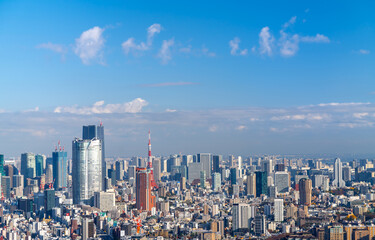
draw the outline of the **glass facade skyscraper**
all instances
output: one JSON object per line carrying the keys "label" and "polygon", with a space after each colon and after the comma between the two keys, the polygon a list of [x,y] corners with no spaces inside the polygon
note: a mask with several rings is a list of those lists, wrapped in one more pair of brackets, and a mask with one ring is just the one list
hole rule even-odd
{"label": "glass facade skyscraper", "polygon": [[0,154],[0,170],[1,176],[2,176],[6,175],[4,173],[4,155],[2,154]]}
{"label": "glass facade skyscraper", "polygon": [[258,197],[263,194],[265,194],[265,196],[268,192],[267,179],[267,172],[255,172],[256,176],[256,196]]}
{"label": "glass facade skyscraper", "polygon": [[42,155],[36,155],[35,158],[35,164],[36,172],[36,176],[41,176],[43,174],[44,170],[44,160]]}
{"label": "glass facade skyscraper", "polygon": [[95,138],[90,140],[75,139],[72,144],[72,159],[73,169],[72,173],[73,185],[73,203],[78,204],[82,202],[86,203],[90,203],[94,195],[94,192],[98,192],[102,190],[102,156],[101,141]]}
{"label": "glass facade skyscraper", "polygon": [[56,190],[58,189],[67,187],[67,152],[61,151],[56,151],[52,153],[53,164],[53,177],[55,182],[54,183],[54,187]]}
{"label": "glass facade skyscraper", "polygon": [[90,140],[95,138],[101,141],[101,145],[102,157],[101,156],[102,162],[102,182],[104,182],[104,178],[109,176],[107,176],[107,175],[105,159],[105,150],[104,131],[104,127],[101,122],[99,126],[93,125],[83,126],[82,137],[83,140]]}
{"label": "glass facade skyscraper", "polygon": [[22,154],[21,155],[21,173],[24,177],[24,180],[26,186],[27,177],[28,178],[34,178],[36,175],[35,156],[35,154],[31,153],[24,153]]}

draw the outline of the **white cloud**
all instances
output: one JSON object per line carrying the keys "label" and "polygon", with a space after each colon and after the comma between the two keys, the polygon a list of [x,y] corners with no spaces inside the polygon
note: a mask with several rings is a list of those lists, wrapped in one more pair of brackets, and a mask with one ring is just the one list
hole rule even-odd
{"label": "white cloud", "polygon": [[363,55],[367,55],[370,54],[370,51],[365,49],[360,49],[356,51],[354,51],[354,53]]}
{"label": "white cloud", "polygon": [[38,106],[32,109],[28,109],[23,112],[38,112],[39,111],[39,107]]}
{"label": "white cloud", "polygon": [[64,46],[60,44],[54,44],[50,42],[46,43],[43,43],[36,46],[36,48],[41,49],[45,49],[50,50],[57,53],[64,54],[66,53],[66,50]]}
{"label": "white cloud", "polygon": [[155,35],[160,33],[162,29],[161,25],[157,23],[153,23],[147,30],[147,43],[141,42],[138,44],[136,44],[135,39],[132,37],[122,43],[122,48],[125,54],[129,54],[131,52],[135,55],[136,55],[140,52],[148,50],[151,48]]}
{"label": "white cloud", "polygon": [[285,31],[280,31],[281,35],[281,37],[279,41],[280,45],[280,54],[287,57],[294,56],[298,50],[299,48],[299,36],[296,34],[295,34],[291,36],[284,32]]}
{"label": "white cloud", "polygon": [[155,34],[159,34],[162,28],[160,24],[155,23],[151,25],[148,29],[147,43],[150,47],[152,44],[153,39],[155,35]]}
{"label": "white cloud", "polygon": [[204,46],[203,45],[202,50],[203,55],[210,57],[215,57],[216,55],[216,53],[212,52],[207,48]]}
{"label": "white cloud", "polygon": [[353,116],[356,118],[360,118],[360,119],[364,117],[369,115],[369,113],[367,112],[363,112],[359,113],[353,113]]}
{"label": "white cloud", "polygon": [[209,131],[212,132],[216,132],[218,129],[219,128],[215,125],[211,125],[209,128]]}
{"label": "white cloud", "polygon": [[272,55],[272,46],[274,41],[274,37],[273,36],[270,32],[270,30],[268,26],[262,28],[260,34],[259,32],[259,37],[260,53],[263,54]]}
{"label": "white cloud", "polygon": [[169,109],[169,108],[164,111],[171,113],[178,111],[174,109]]}
{"label": "white cloud", "polygon": [[137,113],[142,111],[142,108],[148,105],[148,103],[145,99],[137,98],[132,101],[120,104],[105,104],[104,101],[99,101],[95,103],[91,106],[83,107],[76,106],[64,107],[56,107],[54,111],[56,113],[63,113],[80,114],[85,115],[96,114],[100,114],[123,113]]}
{"label": "white cloud", "polygon": [[240,40],[238,37],[233,38],[235,39],[229,41],[229,45],[231,49],[230,53],[232,54],[230,55],[247,55],[248,51],[247,49],[240,50],[239,46]]}
{"label": "white cloud", "polygon": [[133,50],[136,51],[144,51],[148,49],[148,47],[145,43],[141,42],[140,44],[136,44],[134,38],[129,38],[129,39],[122,43],[122,48],[125,53],[125,54],[129,54],[129,52]]}
{"label": "white cloud", "polygon": [[239,125],[241,126],[237,126],[236,129],[236,130],[240,131],[244,131],[243,130],[247,129],[247,127],[243,125]]}
{"label": "white cloud", "polygon": [[174,44],[174,40],[173,38],[169,40],[164,40],[162,44],[162,46],[158,54],[158,56],[162,61],[163,64],[167,64],[172,58],[172,54],[170,49]]}
{"label": "white cloud", "polygon": [[[81,59],[84,64],[90,64],[91,61],[101,57],[101,52],[105,41],[102,35],[104,31],[105,30],[101,28],[96,26],[84,32],[83,32],[80,37],[76,39],[75,49],[74,50],[76,55],[78,55]],[[98,60],[101,62],[101,59]]]}
{"label": "white cloud", "polygon": [[283,25],[283,28],[287,28],[292,25],[295,24],[297,18],[298,17],[295,16],[291,17],[291,19]]}
{"label": "white cloud", "polygon": [[317,34],[314,36],[304,36],[300,37],[300,41],[302,42],[311,43],[329,43],[330,41],[330,39],[326,36],[321,34]]}

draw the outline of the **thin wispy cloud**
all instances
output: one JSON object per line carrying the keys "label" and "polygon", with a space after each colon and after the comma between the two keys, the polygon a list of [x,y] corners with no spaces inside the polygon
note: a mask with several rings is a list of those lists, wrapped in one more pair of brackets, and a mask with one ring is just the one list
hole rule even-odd
{"label": "thin wispy cloud", "polygon": [[248,51],[247,49],[243,49],[241,50],[239,46],[240,42],[240,39],[237,37],[235,37],[235,38],[229,41],[229,46],[231,50],[230,51],[231,55],[235,56],[238,55],[242,56],[247,55]]}
{"label": "thin wispy cloud", "polygon": [[354,53],[362,55],[366,55],[370,54],[370,51],[365,49],[361,49],[353,51]]}
{"label": "thin wispy cloud", "polygon": [[107,104],[103,101],[96,102],[91,106],[60,106],[55,108],[54,113],[66,113],[83,115],[100,114],[124,113],[137,113],[142,111],[142,108],[148,105],[148,103],[145,99],[137,98],[132,101],[124,103],[116,104]]}
{"label": "thin wispy cloud", "polygon": [[83,32],[80,37],[76,39],[75,44],[74,51],[76,55],[80,57],[81,61],[86,65],[91,63],[93,61],[98,59],[99,63],[103,63],[102,60],[102,50],[104,46],[105,41],[103,35],[104,29],[97,26],[94,27],[84,32]]}
{"label": "thin wispy cloud", "polygon": [[129,53],[133,53],[133,55],[139,55],[140,53],[141,52],[149,50],[152,46],[154,37],[161,32],[162,28],[161,24],[155,23],[148,27],[147,32],[147,40],[145,44],[145,42],[141,42],[137,44],[134,38],[132,37],[131,37],[122,43],[122,48],[125,54],[128,55]]}
{"label": "thin wispy cloud", "polygon": [[44,49],[48,50],[64,55],[67,51],[67,49],[63,46],[65,45],[60,44],[56,44],[49,42],[47,43],[43,43],[36,46],[36,48],[40,49]]}
{"label": "thin wispy cloud", "polygon": [[172,58],[172,53],[171,48],[174,44],[174,40],[173,38],[169,40],[164,40],[157,56],[157,57],[161,59],[162,64],[167,64]]}
{"label": "thin wispy cloud", "polygon": [[178,86],[195,85],[199,84],[198,83],[190,82],[162,82],[164,83],[147,84],[143,84],[139,86],[144,87],[163,87]]}

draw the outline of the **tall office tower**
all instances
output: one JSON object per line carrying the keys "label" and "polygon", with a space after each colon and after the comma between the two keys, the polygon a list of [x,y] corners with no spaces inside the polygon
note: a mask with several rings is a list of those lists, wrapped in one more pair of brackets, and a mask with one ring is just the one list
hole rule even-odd
{"label": "tall office tower", "polygon": [[0,172],[1,176],[4,176],[4,155],[2,154],[0,154]]}
{"label": "tall office tower", "polygon": [[203,170],[202,163],[198,162],[194,162],[190,164],[188,168],[188,177],[189,183],[191,183],[196,179],[200,179],[200,172]]}
{"label": "tall office tower", "polygon": [[233,155],[230,155],[228,159],[229,161],[229,166],[230,168],[235,167],[235,159]]}
{"label": "tall office tower", "polygon": [[260,236],[264,235],[266,232],[266,220],[264,215],[257,215],[254,220],[255,224],[254,231],[255,235]]}
{"label": "tall office tower", "polygon": [[300,204],[305,205],[311,205],[312,184],[312,182],[311,180],[306,178],[302,178],[299,182],[300,203]]}
{"label": "tall office tower", "polygon": [[284,203],[283,199],[274,199],[274,221],[277,222],[283,222],[284,220]]}
{"label": "tall office tower", "polygon": [[44,191],[44,206],[47,217],[52,217],[52,210],[55,206],[55,190],[53,189],[48,189]]}
{"label": "tall office tower", "polygon": [[8,176],[2,176],[1,179],[1,187],[2,193],[6,199],[9,198],[10,198],[10,188],[11,190],[10,183],[10,177]]}
{"label": "tall office tower", "polygon": [[18,187],[22,187],[23,189],[24,185],[24,176],[22,175],[13,175],[13,188]]}
{"label": "tall office tower", "polygon": [[284,172],[285,170],[285,165],[283,164],[276,164],[275,167],[275,171],[278,172]]}
{"label": "tall office tower", "polygon": [[239,155],[237,161],[238,159],[237,164],[238,169],[242,169],[242,157],[240,156]]}
{"label": "tall office tower", "polygon": [[100,192],[102,188],[102,157],[101,140],[94,138],[90,140],[82,140],[76,138],[72,143],[72,151],[73,171],[72,175],[73,185],[73,203],[78,204],[82,202],[89,203],[92,199],[94,195],[94,192]]}
{"label": "tall office tower", "polygon": [[267,172],[261,172],[257,171],[259,172],[255,172],[256,176],[256,196],[259,197],[263,194],[266,195],[268,193],[267,178]]}
{"label": "tall office tower", "polygon": [[25,153],[21,154],[21,173],[24,177],[24,180],[26,186],[26,182],[27,178],[34,178],[36,175],[35,159],[35,155],[32,153]]}
{"label": "tall office tower", "polygon": [[201,171],[200,174],[200,187],[202,188],[206,188],[206,173],[205,171]]}
{"label": "tall office tower", "polygon": [[202,165],[203,171],[206,171],[206,175],[209,176],[211,176],[212,172],[212,155],[209,153],[199,153],[201,154],[197,154],[197,162],[200,162]]}
{"label": "tall office tower", "polygon": [[238,183],[237,180],[239,178],[239,174],[237,173],[240,171],[236,168],[231,168],[230,171],[230,179],[231,185],[236,185]]}
{"label": "tall office tower", "polygon": [[116,180],[118,181],[122,181],[124,177],[124,162],[122,161],[116,161],[115,165],[116,167]]}
{"label": "tall office tower", "polygon": [[274,177],[274,185],[276,186],[279,193],[285,193],[289,192],[290,183],[289,176],[289,172],[275,172]]}
{"label": "tall office tower", "polygon": [[133,178],[135,179],[136,177],[136,166],[132,165],[130,165],[128,169],[128,179]]}
{"label": "tall office tower", "polygon": [[342,177],[342,164],[340,159],[338,158],[336,158],[334,165],[334,181],[333,179],[332,185],[339,188],[344,187],[345,187],[345,183]]}
{"label": "tall office tower", "polygon": [[13,187],[13,181],[14,169],[12,165],[5,165],[4,167],[4,171],[5,175],[10,177],[10,185],[12,189]]}
{"label": "tall office tower", "polygon": [[46,183],[48,184],[53,182],[53,166],[52,164],[48,164],[46,168]]}
{"label": "tall office tower", "polygon": [[52,183],[54,180],[54,186],[55,190],[57,190],[61,188],[66,188],[67,186],[67,152],[64,151],[64,147],[63,150],[59,145],[52,154],[52,158],[53,166],[52,164],[53,174],[53,178]]}
{"label": "tall office tower", "polygon": [[251,167],[253,164],[253,160],[251,156],[249,159],[249,166]]}
{"label": "tall office tower", "polygon": [[212,160],[213,158],[213,172],[216,173],[220,173],[220,164],[222,161],[222,155],[213,155]]}
{"label": "tall office tower", "polygon": [[188,167],[191,162],[192,164],[193,160],[193,155],[183,155],[182,158],[182,165],[183,165]]}
{"label": "tall office tower", "polygon": [[161,159],[159,158],[155,158],[153,161],[154,177],[155,181],[160,181],[161,179]]}
{"label": "tall office tower", "polygon": [[219,192],[221,189],[221,174],[216,172],[215,171],[212,175],[212,190],[216,192]]}
{"label": "tall office tower", "polygon": [[158,187],[155,181],[153,171],[153,167],[152,162],[153,158],[151,152],[151,141],[150,132],[149,130],[149,134],[148,151],[148,156],[147,169],[148,169],[150,173],[149,175],[151,183],[151,187],[153,188],[157,188]]}
{"label": "tall office tower", "polygon": [[105,160],[105,148],[104,131],[104,127],[101,121],[99,125],[100,126],[91,125],[87,126],[83,126],[82,139],[85,140],[91,140],[95,138],[96,138],[101,141],[101,155],[102,153],[101,162],[102,160],[101,166],[102,174],[101,172],[102,178],[102,182],[104,182],[104,178],[107,177],[106,167]]}
{"label": "tall office tower", "polygon": [[271,159],[267,159],[263,161],[262,164],[262,171],[267,173],[269,176],[273,171],[273,160]]}
{"label": "tall office tower", "polygon": [[36,176],[41,176],[44,172],[44,160],[43,156],[38,154],[39,155],[35,155],[35,162],[36,172]]}
{"label": "tall office tower", "polygon": [[256,196],[256,175],[253,173],[251,173],[247,175],[247,195],[251,195]]}
{"label": "tall office tower", "polygon": [[151,173],[149,169],[145,168],[137,168],[136,171],[136,208],[141,211],[151,211],[156,205],[155,200],[155,196],[153,196],[151,191],[152,187],[151,182],[151,176],[150,178]]}
{"label": "tall office tower", "polygon": [[181,190],[186,190],[186,177],[181,177],[180,184],[180,190],[183,191]]}
{"label": "tall office tower", "polygon": [[346,166],[342,168],[343,174],[343,179],[346,183],[346,181],[351,181],[351,168],[348,166]]}
{"label": "tall office tower", "polygon": [[249,205],[244,203],[236,203],[238,204],[233,204],[232,213],[232,229],[233,231],[237,231],[240,229],[245,229],[249,228]]}

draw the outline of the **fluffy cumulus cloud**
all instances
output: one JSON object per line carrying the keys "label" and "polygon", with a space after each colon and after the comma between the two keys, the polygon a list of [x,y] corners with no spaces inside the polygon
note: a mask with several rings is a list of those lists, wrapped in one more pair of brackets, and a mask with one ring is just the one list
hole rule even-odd
{"label": "fluffy cumulus cloud", "polygon": [[139,53],[150,49],[152,45],[155,35],[160,33],[162,29],[161,25],[157,23],[155,23],[148,27],[147,32],[147,40],[146,44],[145,42],[136,43],[135,39],[132,37],[128,39],[122,43],[122,48],[125,54],[129,54],[131,51],[134,55],[138,55]]}
{"label": "fluffy cumulus cloud", "polygon": [[101,101],[95,102],[92,106],[80,107],[81,106],[56,107],[54,111],[56,113],[63,113],[80,114],[84,115],[97,114],[101,114],[124,113],[137,113],[142,111],[142,108],[148,105],[148,103],[145,99],[137,98],[132,101],[124,103],[116,104],[105,104],[105,101]]}
{"label": "fluffy cumulus cloud", "polygon": [[102,50],[104,46],[105,41],[103,35],[104,29],[97,26],[96,25],[95,27],[83,32],[80,37],[76,39],[74,51],[76,55],[80,57],[80,58],[84,64],[89,64],[94,60],[99,60],[99,62],[102,62]]}
{"label": "fluffy cumulus cloud", "polygon": [[231,51],[230,50],[231,55],[235,56],[236,55],[247,55],[248,51],[247,49],[243,49],[241,50],[239,46],[240,42],[240,39],[237,37],[236,37],[228,42],[230,43],[229,44]]}
{"label": "fluffy cumulus cloud", "polygon": [[174,39],[169,39],[171,40],[164,40],[158,54],[158,58],[160,58],[162,63],[165,64],[166,64],[172,59],[172,55],[171,48],[174,44]]}
{"label": "fluffy cumulus cloud", "polygon": [[[270,28],[266,26],[266,27],[262,28],[259,34],[259,53],[262,55],[266,55],[271,56],[274,50],[278,48],[280,55],[285,57],[289,57],[293,56],[299,51],[301,43],[329,43],[330,39],[326,36],[322,34],[317,34],[312,36],[289,33],[291,28],[296,22],[297,18],[298,17],[294,16],[289,21],[284,24],[279,32],[280,36],[277,41],[277,44],[274,44],[275,38],[270,31]],[[255,52],[257,48],[253,48],[253,52]]]}
{"label": "fluffy cumulus cloud", "polygon": [[370,51],[366,49],[361,49],[354,51],[354,53],[362,55],[366,55],[370,54]]}

